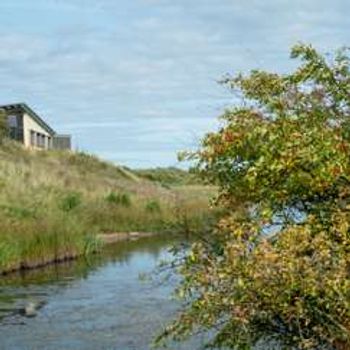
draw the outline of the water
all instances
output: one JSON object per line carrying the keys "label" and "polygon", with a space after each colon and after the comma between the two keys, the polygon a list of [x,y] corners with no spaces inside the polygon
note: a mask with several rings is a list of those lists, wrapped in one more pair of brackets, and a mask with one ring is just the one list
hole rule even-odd
{"label": "water", "polygon": [[[176,313],[178,305],[171,296],[173,287],[169,284],[142,281],[139,273],[148,273],[154,270],[158,263],[164,258],[169,259],[168,249],[172,244],[169,240],[159,237],[153,237],[132,242],[124,242],[108,248],[104,253],[94,256],[89,261],[83,260],[52,266],[47,268],[9,276],[0,280],[0,349],[41,349],[62,349],[66,350],[75,349],[94,350],[101,349],[136,350],[151,349],[150,344],[154,336]],[[200,349],[204,339],[197,338],[184,344],[172,344],[169,349]],[[26,317],[24,310],[34,304],[37,311],[34,317]]]}

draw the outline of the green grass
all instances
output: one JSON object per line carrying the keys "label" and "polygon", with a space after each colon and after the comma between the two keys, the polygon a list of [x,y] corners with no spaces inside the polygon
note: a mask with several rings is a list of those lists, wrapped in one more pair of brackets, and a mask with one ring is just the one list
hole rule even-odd
{"label": "green grass", "polygon": [[[179,231],[187,233],[204,230],[210,221],[209,208],[209,198],[215,190],[199,185],[183,185],[184,181],[160,181],[156,178],[152,179],[137,172],[102,161],[96,157],[83,153],[44,151],[37,152],[25,150],[16,142],[5,141],[0,147],[0,272],[23,267],[42,265],[53,260],[59,260],[91,252],[99,246],[95,237],[97,233],[107,233],[136,231],[155,232],[168,232]],[[162,180],[164,175],[160,168],[152,172],[154,176],[160,172]]]}
{"label": "green grass", "polygon": [[169,167],[165,168],[141,169],[135,171],[138,176],[142,178],[150,180],[158,183],[166,187],[172,186],[191,185],[196,185],[201,184],[201,181],[193,174],[187,171],[174,167]]}

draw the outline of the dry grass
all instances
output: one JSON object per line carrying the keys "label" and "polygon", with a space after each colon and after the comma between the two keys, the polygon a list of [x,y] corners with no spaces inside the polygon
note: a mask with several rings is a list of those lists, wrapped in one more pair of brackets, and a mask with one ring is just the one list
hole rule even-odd
{"label": "dry grass", "polygon": [[35,152],[24,150],[20,145],[7,141],[0,148],[0,272],[14,268],[43,264],[48,261],[59,260],[72,256],[83,254],[96,248],[96,233],[126,231],[167,231],[180,230],[189,232],[203,229],[208,220],[208,199],[210,194],[207,188],[200,186],[178,186],[174,188],[167,188],[151,181],[139,177],[130,170],[118,167],[89,155],[81,153],[53,152]]}

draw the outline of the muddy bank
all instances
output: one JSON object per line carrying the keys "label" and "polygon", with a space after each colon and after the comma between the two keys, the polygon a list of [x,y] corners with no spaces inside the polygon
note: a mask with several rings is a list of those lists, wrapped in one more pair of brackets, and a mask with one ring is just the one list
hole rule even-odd
{"label": "muddy bank", "polygon": [[[21,262],[15,265],[10,268],[4,270],[0,270],[0,275],[7,275],[14,272],[35,269],[44,267],[53,264],[57,264],[65,262],[76,259],[80,257],[85,254],[78,254],[72,253],[70,254],[66,254],[60,257],[56,257],[45,259],[47,260]],[[160,233],[150,232],[122,232],[118,233],[109,233],[99,234],[95,237],[103,244],[101,246],[129,240],[134,240],[142,238],[155,236]]]}
{"label": "muddy bank", "polygon": [[115,243],[120,241],[131,240],[147,237],[150,237],[155,235],[158,233],[150,232],[122,232],[120,233],[111,233],[101,234],[97,235],[97,238],[104,244],[108,244]]}

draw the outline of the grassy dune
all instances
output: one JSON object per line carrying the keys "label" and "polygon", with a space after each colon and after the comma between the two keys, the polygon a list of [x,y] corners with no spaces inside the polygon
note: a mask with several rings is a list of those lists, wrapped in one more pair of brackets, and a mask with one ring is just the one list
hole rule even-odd
{"label": "grassy dune", "polygon": [[195,185],[200,183],[199,179],[193,174],[181,169],[173,167],[168,167],[166,168],[140,169],[136,170],[135,171],[138,176],[161,184],[166,187],[172,186],[185,185]]}
{"label": "grassy dune", "polygon": [[[200,185],[181,185],[187,181],[166,184],[166,177],[162,171],[160,182],[126,168],[118,167],[87,154],[49,151],[36,152],[25,150],[19,145],[10,141],[5,141],[0,147],[0,272],[39,265],[54,260],[61,260],[74,256],[88,253],[98,248],[99,243],[96,238],[97,233],[140,231],[199,231],[205,229],[210,219],[208,205],[211,190]],[[157,177],[152,170],[152,176]],[[185,173],[180,175],[185,179]]]}

